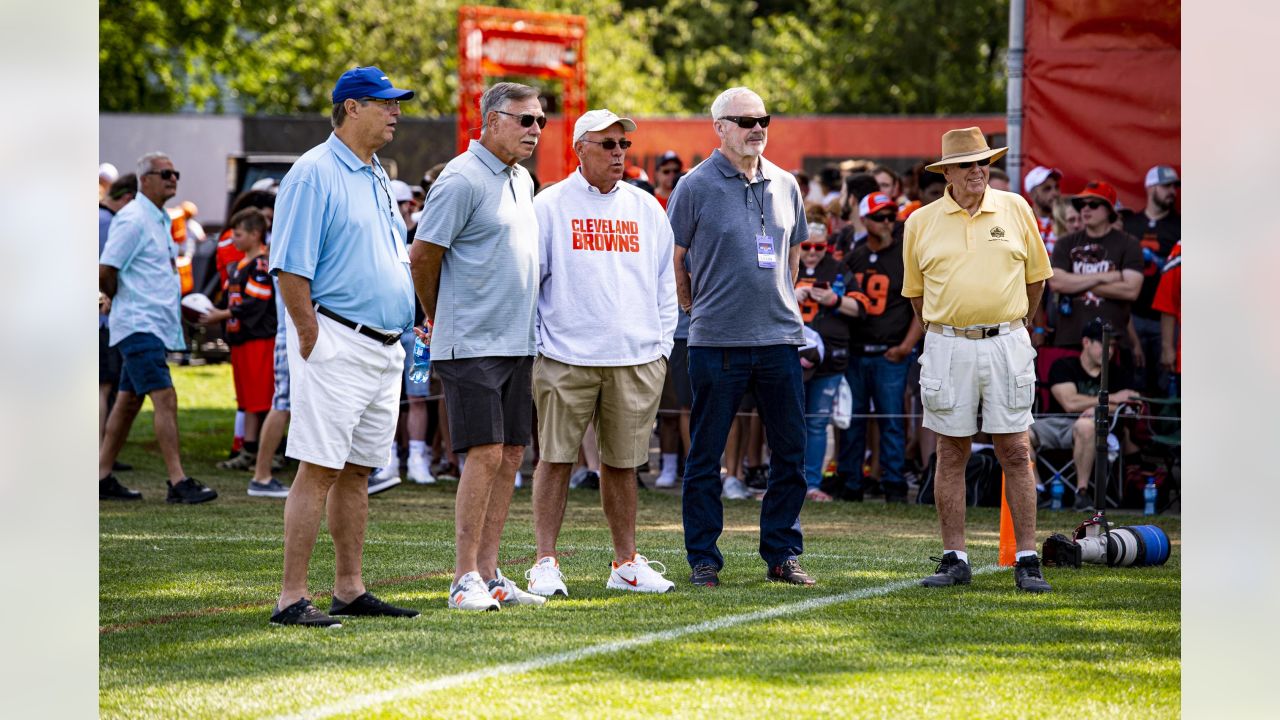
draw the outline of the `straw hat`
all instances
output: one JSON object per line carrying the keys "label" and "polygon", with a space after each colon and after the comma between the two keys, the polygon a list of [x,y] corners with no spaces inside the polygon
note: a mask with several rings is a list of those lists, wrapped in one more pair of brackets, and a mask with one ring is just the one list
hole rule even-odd
{"label": "straw hat", "polygon": [[975,161],[990,158],[993,162],[1003,156],[1008,150],[1008,146],[994,149],[990,148],[980,128],[974,127],[951,130],[942,135],[942,156],[938,162],[925,166],[927,170],[942,174],[944,166],[958,163]]}

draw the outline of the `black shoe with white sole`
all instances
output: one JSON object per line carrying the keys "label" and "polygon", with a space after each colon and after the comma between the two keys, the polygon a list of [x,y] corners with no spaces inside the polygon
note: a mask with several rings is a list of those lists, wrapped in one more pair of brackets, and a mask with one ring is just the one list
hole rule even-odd
{"label": "black shoe with white sole", "polygon": [[966,561],[959,559],[955,552],[947,552],[940,558],[931,556],[930,560],[939,563],[934,574],[921,580],[920,585],[927,587],[944,587],[956,585],[966,585],[971,583],[972,575],[970,567]]}
{"label": "black shoe with white sole", "polygon": [[202,484],[193,478],[187,477],[176,483],[169,484],[166,502],[178,504],[199,504],[216,499],[218,495],[216,491]]}
{"label": "black shoe with white sole", "polygon": [[123,486],[114,475],[110,474],[105,478],[100,479],[100,500],[117,500],[132,501],[141,500],[142,493]]}
{"label": "black shoe with white sole", "polygon": [[314,606],[310,600],[304,597],[295,603],[281,610],[276,610],[269,620],[272,625],[283,626],[295,626],[329,628],[337,629],[342,627],[341,622],[327,615]]}

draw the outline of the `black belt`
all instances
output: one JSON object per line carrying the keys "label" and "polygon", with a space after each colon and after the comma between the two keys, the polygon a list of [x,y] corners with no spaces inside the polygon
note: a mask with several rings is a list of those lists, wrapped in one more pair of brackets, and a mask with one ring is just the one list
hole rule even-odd
{"label": "black belt", "polygon": [[389,334],[380,332],[362,324],[357,323],[342,316],[316,303],[314,307],[315,311],[365,336],[373,339],[386,346],[397,344],[400,340],[400,334],[396,333]]}

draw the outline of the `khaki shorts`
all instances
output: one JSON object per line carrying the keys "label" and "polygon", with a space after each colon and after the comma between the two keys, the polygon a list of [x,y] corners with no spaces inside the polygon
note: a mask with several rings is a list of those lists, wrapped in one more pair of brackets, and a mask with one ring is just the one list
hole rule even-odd
{"label": "khaki shorts", "polygon": [[538,417],[539,444],[542,459],[555,463],[575,463],[587,424],[594,416],[601,460],[604,464],[621,469],[637,467],[647,461],[649,443],[666,373],[667,362],[664,357],[643,365],[608,367],[592,367],[569,365],[539,354],[533,365],[533,391]]}
{"label": "khaki shorts", "polygon": [[991,338],[973,339],[931,333],[925,333],[924,351],[919,359],[921,400],[924,408],[924,426],[940,434],[955,437],[971,437],[978,429],[977,418],[981,410],[983,433],[1015,433],[1025,431],[1033,422],[1031,411],[1035,390],[1035,353],[1025,327],[1008,333]]}

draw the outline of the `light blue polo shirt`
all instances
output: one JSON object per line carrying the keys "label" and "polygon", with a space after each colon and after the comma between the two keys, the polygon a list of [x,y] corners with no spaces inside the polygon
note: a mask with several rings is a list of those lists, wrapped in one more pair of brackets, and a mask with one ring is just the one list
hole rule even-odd
{"label": "light blue polo shirt", "polygon": [[133,333],[149,333],[160,339],[168,350],[183,350],[186,346],[183,335],[180,316],[181,282],[174,263],[178,250],[170,234],[170,215],[140,193],[113,217],[109,226],[107,240],[101,252],[100,263],[118,269],[117,293],[113,299],[109,319],[109,345],[114,346]]}
{"label": "light blue polo shirt", "polygon": [[432,359],[533,356],[536,352],[535,323],[540,278],[538,224],[533,204],[533,185],[529,172],[518,164],[507,166],[479,142],[472,139],[468,151],[452,159],[430,188],[415,239],[448,248],[444,255],[431,345]]}
{"label": "light blue polo shirt", "polygon": [[301,156],[281,181],[275,206],[269,267],[274,276],[281,270],[309,279],[313,301],[352,321],[388,332],[402,332],[412,325],[415,298],[404,239],[407,230],[390,192],[389,179],[374,155],[372,164],[364,164],[344,142],[331,133],[327,140]]}

